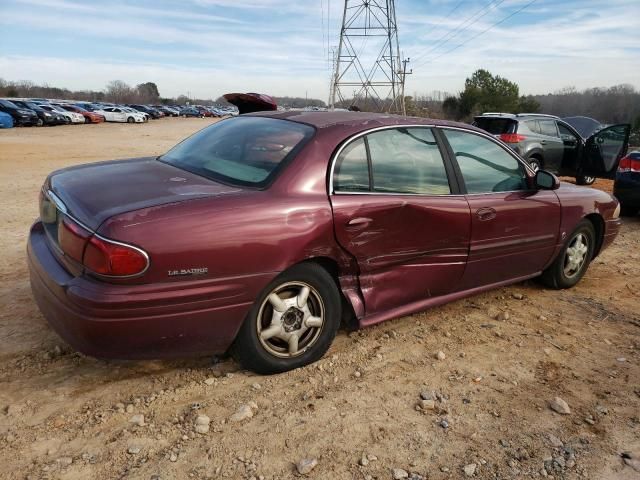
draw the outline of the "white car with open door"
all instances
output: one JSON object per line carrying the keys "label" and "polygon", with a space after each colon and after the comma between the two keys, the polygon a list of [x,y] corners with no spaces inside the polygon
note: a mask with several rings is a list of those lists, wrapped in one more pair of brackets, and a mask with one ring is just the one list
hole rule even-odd
{"label": "white car with open door", "polygon": [[103,114],[106,122],[136,123],[142,123],[145,121],[142,115],[127,111],[121,107],[104,107],[99,113]]}

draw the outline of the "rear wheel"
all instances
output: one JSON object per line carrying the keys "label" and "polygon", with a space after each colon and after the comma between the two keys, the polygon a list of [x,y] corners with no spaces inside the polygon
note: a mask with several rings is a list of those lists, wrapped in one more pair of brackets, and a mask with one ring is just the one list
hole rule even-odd
{"label": "rear wheel", "polygon": [[325,269],[313,263],[305,263],[293,267],[279,276],[267,286],[250,311],[238,334],[233,347],[235,355],[246,368],[264,374],[283,372],[303,366],[316,361],[322,357],[332,342],[339,327],[341,315],[341,304],[338,289],[333,279]]}
{"label": "rear wheel", "polygon": [[527,159],[527,161],[535,173],[543,168],[542,161],[540,158],[536,157],[531,157]]}
{"label": "rear wheel", "polygon": [[576,177],[576,184],[579,185],[591,185],[595,182],[596,178],[592,176],[582,175],[580,175]]}
{"label": "rear wheel", "polygon": [[577,284],[587,270],[594,253],[596,236],[593,224],[588,220],[582,220],[570,236],[568,240],[559,254],[552,264],[544,271],[541,277],[542,282],[549,287],[557,289],[569,288]]}

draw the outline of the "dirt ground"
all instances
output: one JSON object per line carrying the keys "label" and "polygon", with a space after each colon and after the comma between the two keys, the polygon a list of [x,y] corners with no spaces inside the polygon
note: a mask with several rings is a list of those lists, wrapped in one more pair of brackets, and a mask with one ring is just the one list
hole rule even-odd
{"label": "dirt ground", "polygon": [[[357,332],[341,331],[325,358],[313,366],[266,378],[244,371],[231,359],[202,358],[179,361],[107,362],[77,354],[49,329],[31,297],[24,254],[28,228],[37,215],[37,193],[47,173],[57,168],[97,160],[158,154],[211,121],[200,119],[164,119],[142,125],[112,124],[0,130],[0,251],[0,479],[180,479],[184,478],[279,479],[301,478],[295,466],[301,459],[317,459],[317,465],[304,479],[383,479],[402,478],[426,479],[493,478],[639,479],[640,473],[624,463],[621,452],[640,452],[640,219],[627,219],[615,244],[594,261],[582,282],[570,291],[551,291],[531,282],[497,290]],[[560,416],[548,407],[556,395],[567,402],[572,413]],[[194,433],[194,423],[198,414],[210,417],[209,433]],[[230,417],[245,404],[254,416],[235,423]],[[421,393],[434,399],[417,408]],[[598,188],[611,189],[610,182],[598,181]]]}

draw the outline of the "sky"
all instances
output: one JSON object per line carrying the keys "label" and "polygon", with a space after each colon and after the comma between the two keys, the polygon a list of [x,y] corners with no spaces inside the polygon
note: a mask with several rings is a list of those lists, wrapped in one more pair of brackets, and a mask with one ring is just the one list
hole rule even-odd
{"label": "sky", "polygon": [[[279,96],[303,96],[327,100],[331,73],[330,51],[337,47],[344,1],[338,0],[72,0],[0,0],[0,77],[9,80],[29,80],[39,84],[69,88],[102,90],[110,80],[120,79],[132,85],[153,80],[163,96],[187,95],[197,98],[214,98],[231,91],[254,91]],[[464,88],[464,79],[477,69],[484,68],[518,83],[522,94],[548,93],[570,86],[580,89],[628,83],[640,89],[640,0],[462,0],[395,0],[401,56],[411,59],[406,85],[407,94],[429,94],[433,91],[458,92]],[[367,63],[378,53],[373,39],[354,44]]]}

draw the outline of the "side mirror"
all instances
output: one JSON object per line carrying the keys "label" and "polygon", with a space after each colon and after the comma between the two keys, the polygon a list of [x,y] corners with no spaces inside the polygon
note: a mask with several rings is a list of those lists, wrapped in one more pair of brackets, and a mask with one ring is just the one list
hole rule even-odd
{"label": "side mirror", "polygon": [[535,184],[538,189],[547,190],[557,190],[560,186],[560,180],[553,174],[547,171],[543,170],[537,170],[535,177]]}

